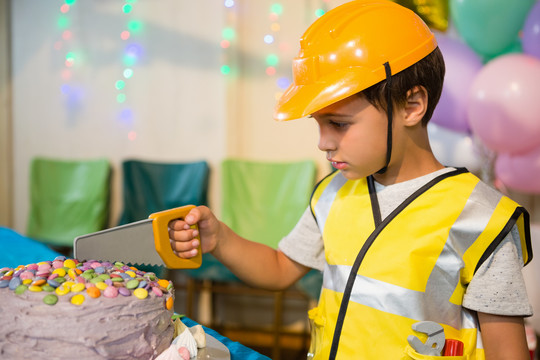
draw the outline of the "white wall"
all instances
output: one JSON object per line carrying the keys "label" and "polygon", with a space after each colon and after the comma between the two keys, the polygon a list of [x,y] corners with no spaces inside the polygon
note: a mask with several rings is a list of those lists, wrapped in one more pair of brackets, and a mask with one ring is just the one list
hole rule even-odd
{"label": "white wall", "polygon": [[10,21],[10,3],[6,1],[0,1],[0,225],[9,226],[13,223],[13,205],[12,186],[13,182],[12,175],[12,166],[13,162],[12,155],[11,97],[10,64],[10,52],[9,54],[10,42],[9,27]]}
{"label": "white wall", "polygon": [[[116,222],[120,210],[120,162],[128,157],[159,161],[176,161],[209,160],[212,170],[210,202],[219,210],[219,162],[229,156],[269,160],[317,159],[325,172],[328,167],[317,148],[317,129],[313,121],[305,120],[278,124],[271,119],[276,98],[281,90],[276,84],[277,77],[290,76],[291,60],[298,50],[298,40],[307,25],[315,19],[314,10],[320,1],[291,2],[283,4],[283,14],[276,20],[269,20],[271,1],[237,1],[234,8],[226,8],[222,0],[187,1],[169,0],[137,0],[130,14],[122,13],[122,6],[127,2],[119,0],[78,0],[64,15],[71,23],[62,30],[57,23],[62,16],[60,0],[36,1],[12,0],[12,42],[14,198],[14,229],[25,233],[28,208],[28,181],[30,160],[35,156],[66,158],[107,157],[113,164],[112,223]],[[141,51],[139,61],[132,67],[134,75],[125,81],[126,102],[117,104],[115,82],[123,78],[123,55],[128,44],[136,44]],[[143,29],[125,42],[119,37],[131,19],[142,22]],[[280,60],[275,76],[267,76],[265,58],[270,53],[278,53]],[[233,26],[237,35],[228,49],[221,49],[222,29]],[[134,118],[131,122],[122,120],[119,114],[125,108],[131,109]],[[76,54],[74,65],[68,68],[65,63],[66,55],[70,50]],[[220,73],[220,66],[229,63],[234,70],[228,77]],[[268,32],[276,35],[276,43],[268,45],[262,39]],[[65,40],[61,37],[66,29],[72,32],[72,39]],[[270,30],[273,23],[280,24],[280,31]],[[134,140],[129,138],[131,132],[137,133]],[[71,78],[65,78],[66,71],[71,71]]]}

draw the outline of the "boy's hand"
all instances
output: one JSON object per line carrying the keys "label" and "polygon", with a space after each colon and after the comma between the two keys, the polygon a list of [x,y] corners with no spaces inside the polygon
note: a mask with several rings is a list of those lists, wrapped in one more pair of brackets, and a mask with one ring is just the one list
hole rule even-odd
{"label": "boy's hand", "polygon": [[[171,240],[171,247],[180,258],[191,258],[197,255],[199,242],[195,237],[200,235],[202,252],[205,253],[213,251],[217,244],[218,234],[220,230],[220,223],[210,209],[205,206],[199,206],[194,208],[186,215],[184,219],[180,219],[174,220],[169,223],[169,236]],[[196,224],[198,225],[199,230],[192,229],[190,226]]]}

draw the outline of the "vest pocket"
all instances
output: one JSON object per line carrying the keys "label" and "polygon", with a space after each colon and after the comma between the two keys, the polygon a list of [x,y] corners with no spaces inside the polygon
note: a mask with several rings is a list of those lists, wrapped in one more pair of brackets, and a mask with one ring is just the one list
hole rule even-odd
{"label": "vest pocket", "polygon": [[311,332],[311,338],[309,350],[307,355],[307,359],[318,359],[318,355],[321,355],[321,352],[323,344],[323,333],[325,322],[325,320],[321,313],[320,309],[317,307],[308,311],[308,316],[310,324]]}
{"label": "vest pocket", "polygon": [[447,359],[453,359],[457,360],[462,359],[464,360],[469,359],[469,355],[457,356],[437,356],[420,354],[415,351],[410,345],[406,345],[405,352],[406,356],[407,355],[404,359],[426,360]]}

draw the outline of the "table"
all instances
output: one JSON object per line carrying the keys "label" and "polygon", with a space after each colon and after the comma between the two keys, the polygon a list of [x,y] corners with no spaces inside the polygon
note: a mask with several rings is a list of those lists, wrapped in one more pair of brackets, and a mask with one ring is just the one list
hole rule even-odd
{"label": "table", "polygon": [[61,254],[52,250],[46,245],[35,240],[22,235],[11,229],[4,227],[0,227],[0,267],[9,267],[14,268],[20,265],[25,265],[35,263],[46,260],[52,260]]}
{"label": "table", "polygon": [[[245,346],[238,342],[233,341],[225,337],[214,330],[203,326],[204,331],[218,340],[222,343],[228,348],[231,355],[231,360],[271,360],[270,358],[255,351]],[[195,321],[186,317],[182,317],[182,321],[186,326],[191,327],[199,324]]]}
{"label": "table", "polygon": [[[42,243],[22,235],[11,229],[0,226],[0,268],[5,267],[10,267],[14,268],[20,265],[35,263],[46,260],[52,260],[61,254],[52,250]],[[205,332],[211,335],[222,343],[228,348],[231,355],[231,360],[269,360],[271,359],[237,342],[231,340],[221,335],[214,330],[203,326]],[[190,327],[199,324],[188,317],[183,317],[182,320],[186,326]]]}

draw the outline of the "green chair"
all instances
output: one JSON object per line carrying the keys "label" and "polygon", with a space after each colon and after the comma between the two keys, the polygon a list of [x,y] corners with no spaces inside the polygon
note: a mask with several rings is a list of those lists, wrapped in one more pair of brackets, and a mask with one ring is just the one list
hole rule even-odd
{"label": "green chair", "polygon": [[123,196],[123,211],[119,221],[120,225],[148,218],[149,215],[155,212],[190,204],[195,205],[207,205],[207,199],[209,175],[209,164],[205,161],[175,163],[157,162],[137,160],[126,160],[122,162],[123,176],[122,186]]}
{"label": "green chair", "polygon": [[[222,162],[222,207],[221,220],[243,237],[277,248],[278,243],[295,225],[307,207],[315,182],[316,166],[314,161],[276,162],[243,160],[239,159],[227,159]],[[240,294],[260,296],[261,291],[242,284],[229,270],[209,254],[204,254],[201,268],[187,271],[190,276],[204,283],[198,287],[209,291],[212,296],[219,293]],[[273,343],[272,348],[272,359],[280,359],[280,336],[283,330],[282,323],[283,299],[287,297],[288,291],[262,293],[273,298],[274,304],[274,322],[272,326]],[[210,326],[226,330],[226,325],[211,322]],[[209,309],[214,314],[216,309]],[[252,332],[252,328],[245,331]]]}
{"label": "green chair", "polygon": [[241,236],[267,245],[276,249],[279,241],[291,231],[307,207],[314,186],[316,171],[316,167],[314,161],[282,162],[267,162],[227,159],[222,164],[222,221]]}
{"label": "green chair", "polygon": [[107,227],[109,218],[110,182],[111,168],[108,160],[102,159],[70,160],[36,157],[31,161],[30,176],[30,206],[27,230],[27,236],[45,243],[54,249],[70,256],[74,238],[81,235],[98,231]]}

